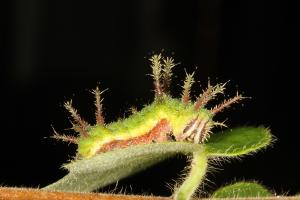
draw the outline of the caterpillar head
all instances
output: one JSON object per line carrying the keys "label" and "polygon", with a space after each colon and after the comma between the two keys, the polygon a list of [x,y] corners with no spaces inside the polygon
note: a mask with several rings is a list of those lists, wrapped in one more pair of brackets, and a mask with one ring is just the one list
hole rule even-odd
{"label": "caterpillar head", "polygon": [[[192,102],[190,95],[192,86],[194,82],[194,73],[190,74],[186,74],[186,77],[182,87],[183,89],[181,97],[181,105],[177,105],[177,111],[179,110],[177,117],[181,119],[174,119],[178,122],[175,124],[180,124],[178,129],[172,131],[177,141],[182,141],[186,140],[191,141],[195,143],[202,143],[210,137],[211,129],[215,126],[225,126],[225,124],[221,122],[217,122],[213,121],[213,117],[220,112],[231,105],[231,104],[236,103],[245,98],[237,93],[233,98],[228,99],[217,105],[213,109],[208,109],[205,107],[208,102],[216,98],[218,94],[223,94],[225,89],[226,83],[222,84],[218,84],[213,86],[209,84],[207,88],[200,94],[196,101]],[[169,87],[171,83],[172,69],[175,65],[173,58],[164,58],[160,55],[155,55],[149,60],[151,61],[152,75],[154,80],[155,96],[156,100],[161,100],[168,99],[169,93]],[[183,114],[188,117],[183,119],[179,116],[181,116],[180,110],[187,111]],[[180,109],[181,106],[184,106],[184,109]]]}

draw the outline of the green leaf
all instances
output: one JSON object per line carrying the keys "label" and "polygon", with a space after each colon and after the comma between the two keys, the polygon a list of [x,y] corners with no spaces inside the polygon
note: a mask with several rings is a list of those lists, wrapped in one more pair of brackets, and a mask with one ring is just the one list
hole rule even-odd
{"label": "green leaf", "polygon": [[240,155],[252,153],[260,149],[269,145],[273,140],[269,130],[263,127],[237,127],[239,128],[230,129],[220,133],[212,134],[211,138],[208,141],[205,145],[206,151],[208,156],[215,157],[215,156],[220,157],[227,157],[240,156]]}
{"label": "green leaf", "polygon": [[119,149],[105,153],[100,154],[87,159],[75,161],[64,166],[66,168],[70,171],[70,173],[56,182],[42,189],[45,190],[68,191],[86,192],[94,190],[115,182],[123,178],[145,169],[148,167],[179,153],[184,154],[190,154],[200,149],[202,145],[183,142],[168,142],[164,143],[160,143],[144,145],[139,145],[121,149]]}
{"label": "green leaf", "polygon": [[262,185],[252,182],[238,182],[231,185],[226,186],[219,189],[212,194],[211,198],[235,198],[240,197],[238,198],[249,197],[264,197],[273,196],[273,194],[264,187]]}

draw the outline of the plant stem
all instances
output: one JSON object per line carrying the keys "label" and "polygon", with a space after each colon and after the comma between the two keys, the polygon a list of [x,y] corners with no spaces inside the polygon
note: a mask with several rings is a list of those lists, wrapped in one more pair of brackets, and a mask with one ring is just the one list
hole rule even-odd
{"label": "plant stem", "polygon": [[207,156],[203,149],[202,147],[202,149],[193,153],[193,159],[191,165],[191,169],[188,176],[187,177],[183,183],[175,192],[174,199],[177,200],[187,200],[191,199],[192,196],[203,179],[206,173],[207,166],[208,161]]}

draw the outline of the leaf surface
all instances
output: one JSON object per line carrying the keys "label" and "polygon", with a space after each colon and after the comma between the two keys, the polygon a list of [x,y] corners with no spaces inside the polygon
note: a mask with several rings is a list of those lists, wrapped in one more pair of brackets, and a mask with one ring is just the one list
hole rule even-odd
{"label": "leaf surface", "polygon": [[206,151],[209,156],[216,157],[229,157],[238,156],[242,155],[256,152],[260,149],[265,147],[272,143],[273,140],[269,130],[263,127],[239,127],[237,128],[229,129],[223,132],[215,133],[217,134],[212,134],[208,141],[205,145]]}
{"label": "leaf surface", "polygon": [[265,197],[272,196],[274,195],[263,186],[257,183],[251,182],[238,182],[233,184],[225,186],[219,189],[212,194],[211,198],[233,198],[252,197]]}
{"label": "leaf surface", "polygon": [[94,156],[88,159],[80,160],[65,165],[64,167],[69,170],[69,174],[58,181],[42,189],[47,190],[70,191],[85,192],[92,191],[98,188],[100,188],[145,169],[157,163],[177,154],[190,154],[200,149],[201,145],[184,142],[168,142],[164,143],[160,143],[144,145],[139,145],[112,151]]}

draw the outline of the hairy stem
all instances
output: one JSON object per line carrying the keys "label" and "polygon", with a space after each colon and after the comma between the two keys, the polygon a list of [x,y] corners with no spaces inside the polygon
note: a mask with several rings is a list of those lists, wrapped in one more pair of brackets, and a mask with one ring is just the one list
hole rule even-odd
{"label": "hairy stem", "polygon": [[191,199],[192,196],[200,184],[204,177],[206,173],[207,166],[208,161],[206,153],[202,149],[193,153],[193,159],[191,165],[191,169],[189,174],[183,183],[175,192],[174,200],[187,200]]}

